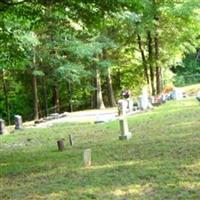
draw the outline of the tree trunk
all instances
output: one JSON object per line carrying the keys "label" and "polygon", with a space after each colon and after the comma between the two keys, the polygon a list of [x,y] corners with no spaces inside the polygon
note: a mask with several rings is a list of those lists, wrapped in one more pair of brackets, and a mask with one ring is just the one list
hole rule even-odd
{"label": "tree trunk", "polygon": [[32,78],[33,91],[34,107],[34,120],[38,120],[39,118],[39,101],[37,87],[37,78],[35,74],[34,75],[34,71],[36,68],[36,60],[35,49],[33,49],[33,63]]}
{"label": "tree trunk", "polygon": [[11,124],[10,119],[10,110],[9,106],[8,93],[7,84],[4,74],[4,70],[2,70],[2,76],[3,88],[5,103],[6,115],[8,124],[10,125]]}
{"label": "tree trunk", "polygon": [[144,52],[143,48],[142,47],[142,43],[141,38],[139,34],[137,34],[138,44],[139,49],[141,54],[143,66],[144,68],[144,76],[148,85],[149,85],[150,81],[149,80],[148,67]]}
{"label": "tree trunk", "polygon": [[[112,81],[110,69],[108,66],[106,69],[107,70],[106,73],[106,83],[107,87],[108,99],[110,107],[115,107],[116,105],[115,96],[114,98],[114,93],[112,85]],[[107,60],[107,53],[106,49],[103,49],[103,60]]]}
{"label": "tree trunk", "polygon": [[107,75],[106,79],[107,85],[108,96],[109,102],[110,107],[115,107],[116,105],[115,96],[114,98],[114,93],[112,85],[112,80],[110,70],[110,68],[107,68]]}
{"label": "tree trunk", "polygon": [[148,57],[150,72],[151,85],[152,95],[155,95],[155,90],[154,79],[154,75],[153,60],[153,49],[152,42],[151,33],[149,30],[147,33],[147,42],[149,57]]}
{"label": "tree trunk", "polygon": [[156,92],[158,96],[160,94],[162,89],[161,88],[161,77],[162,79],[161,74],[161,67],[159,67],[159,46],[158,35],[156,34],[155,38],[154,36],[155,48],[155,55],[156,71]]}
{"label": "tree trunk", "polygon": [[45,110],[45,114],[47,117],[49,113],[48,112],[48,97],[47,93],[46,80],[47,79],[43,78],[43,90],[44,96]]}
{"label": "tree trunk", "polygon": [[100,73],[98,68],[96,67],[95,71],[96,69],[96,104],[97,102],[96,108],[99,109],[104,109],[105,107],[103,100],[102,94],[101,83]]}
{"label": "tree trunk", "polygon": [[69,112],[73,112],[73,108],[72,97],[72,86],[70,82],[70,80],[67,85],[68,85],[68,108]]}
{"label": "tree trunk", "polygon": [[[92,90],[91,95],[91,108],[93,109],[97,107],[96,96],[96,90]],[[96,78],[92,77],[91,81],[91,85],[95,88],[96,88]]]}
{"label": "tree trunk", "polygon": [[38,120],[39,118],[39,101],[38,97],[37,84],[37,79],[35,75],[33,74],[32,75],[33,92],[34,106],[34,120]]}
{"label": "tree trunk", "polygon": [[59,96],[59,92],[58,85],[56,84],[54,85],[53,86],[53,105],[55,109],[54,110],[54,111],[59,113],[60,111],[60,107]]}

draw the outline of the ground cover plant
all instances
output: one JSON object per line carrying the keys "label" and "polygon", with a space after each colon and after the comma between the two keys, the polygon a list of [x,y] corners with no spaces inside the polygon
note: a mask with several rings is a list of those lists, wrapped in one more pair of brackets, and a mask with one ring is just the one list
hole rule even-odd
{"label": "ground cover plant", "polygon": [[[82,199],[104,199],[108,200],[129,199],[188,199],[194,200],[200,199],[200,118],[200,108],[198,103],[194,98],[180,101],[171,101],[151,111],[129,117],[129,127],[134,136],[128,141],[122,141],[118,140],[119,132],[119,125],[117,121],[104,124],[65,124],[57,125],[47,129],[30,129],[16,132],[10,135],[2,136],[0,146],[0,199],[11,199],[20,200],[24,199],[33,200],[48,199],[52,200],[63,199],[75,200]],[[84,149],[92,148],[92,166],[87,168],[83,167],[82,154]],[[64,139],[67,148],[62,152],[58,152],[56,144],[57,139]],[[68,143],[68,134],[73,134],[75,144],[72,148]]]}

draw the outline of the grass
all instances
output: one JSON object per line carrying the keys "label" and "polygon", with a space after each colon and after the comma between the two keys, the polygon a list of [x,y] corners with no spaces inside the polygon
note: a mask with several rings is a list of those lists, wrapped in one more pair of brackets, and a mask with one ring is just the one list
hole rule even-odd
{"label": "grass", "polygon": [[187,95],[191,96],[195,96],[198,94],[196,93],[200,91],[200,84],[193,84],[195,85],[191,85],[183,87],[182,86],[183,91],[185,91]]}
{"label": "grass", "polygon": [[[171,101],[152,111],[129,117],[129,127],[133,135],[132,139],[128,141],[122,141],[118,140],[119,132],[119,125],[117,121],[105,124],[61,124],[48,129],[32,129],[21,131],[16,131],[15,133],[1,137],[0,156],[0,199],[29,200],[53,200],[64,199],[68,200],[91,199],[119,200],[134,199],[142,200],[146,199],[150,200],[165,199],[175,200],[179,199],[192,200],[200,200],[200,105],[193,99],[179,101]],[[83,167],[82,154],[85,148],[92,148],[92,166],[88,168]],[[66,150],[62,152],[57,151],[56,141],[63,138],[65,140]],[[68,134],[73,134],[75,145],[71,148],[68,143]]]}

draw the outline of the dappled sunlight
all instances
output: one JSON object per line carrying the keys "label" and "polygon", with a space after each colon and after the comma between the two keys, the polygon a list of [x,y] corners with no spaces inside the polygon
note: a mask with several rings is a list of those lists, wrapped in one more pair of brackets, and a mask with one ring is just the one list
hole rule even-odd
{"label": "dappled sunlight", "polygon": [[105,169],[109,169],[119,167],[127,166],[131,166],[135,164],[141,164],[141,161],[126,161],[122,162],[115,162],[104,165],[91,166],[86,168],[85,167],[79,168],[81,169],[86,170],[90,170]]}
{"label": "dappled sunlight", "polygon": [[45,200],[49,199],[50,200],[50,199],[54,200],[61,199],[65,198],[66,200],[69,196],[69,194],[65,191],[58,191],[60,192],[56,192],[45,194],[47,195],[39,194],[32,194],[27,196],[26,199],[27,200]]}
{"label": "dappled sunlight", "polygon": [[181,122],[169,125],[169,126],[174,127],[185,127],[196,126],[200,125],[200,121],[188,121],[186,122]]}
{"label": "dappled sunlight", "polygon": [[[4,183],[1,193],[5,199],[20,199],[39,200],[48,199],[52,200],[63,199],[97,199],[152,199],[165,199],[168,195],[169,191],[172,199],[176,199],[177,194],[181,196],[187,194],[186,199],[190,194],[191,190],[193,195],[198,195],[199,187],[199,172],[200,168],[199,151],[199,145],[200,139],[198,130],[199,124],[198,111],[197,113],[194,106],[191,111],[183,109],[180,118],[178,112],[174,114],[169,111],[165,111],[168,106],[167,104],[155,109],[151,112],[147,112],[129,118],[132,123],[129,123],[130,129],[134,134],[130,141],[118,141],[119,127],[117,122],[113,122],[109,124],[79,126],[73,126],[61,125],[45,131],[43,130],[33,132],[29,131],[23,133],[4,142],[6,144],[20,143],[24,141],[28,144],[25,148],[16,147],[16,149],[4,148],[1,155],[1,177],[0,181]],[[92,165],[89,167],[84,167],[83,158],[83,150],[86,148],[92,148]],[[66,145],[65,151],[61,152],[57,151],[56,140],[63,137]],[[74,146],[67,145],[68,133],[74,134]],[[181,110],[181,105],[176,108]]]}
{"label": "dappled sunlight", "polygon": [[196,190],[200,191],[200,182],[198,181],[194,182],[196,181],[182,181],[184,182],[179,182],[179,186],[184,189],[189,190]]}
{"label": "dappled sunlight", "polygon": [[182,168],[186,169],[199,170],[200,172],[200,160],[198,160],[198,161],[192,164],[188,165],[183,165],[180,167],[184,167]]}
{"label": "dappled sunlight", "polygon": [[128,185],[123,187],[117,188],[111,191],[110,194],[118,197],[123,196],[130,195],[134,195],[141,196],[145,194],[152,193],[153,193],[153,190],[152,185],[148,184],[143,185],[137,184],[130,184],[132,185]]}

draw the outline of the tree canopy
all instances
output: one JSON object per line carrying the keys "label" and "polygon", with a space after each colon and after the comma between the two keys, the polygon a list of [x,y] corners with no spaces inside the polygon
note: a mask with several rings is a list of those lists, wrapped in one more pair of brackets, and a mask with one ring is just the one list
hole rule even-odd
{"label": "tree canopy", "polygon": [[135,96],[139,94],[140,89],[144,84],[148,84],[152,95],[159,95],[162,91],[166,71],[171,70],[181,76],[181,73],[199,74],[199,64],[200,2],[196,0],[167,1],[163,0],[74,0],[59,1],[53,0],[44,1],[36,0],[0,0],[0,76],[1,80],[0,97],[0,116],[6,119],[9,124],[15,114],[21,114],[26,119],[37,119],[53,112],[70,111],[89,108],[102,108],[106,106],[115,106],[116,99],[120,98],[120,93],[123,88],[129,88]]}

